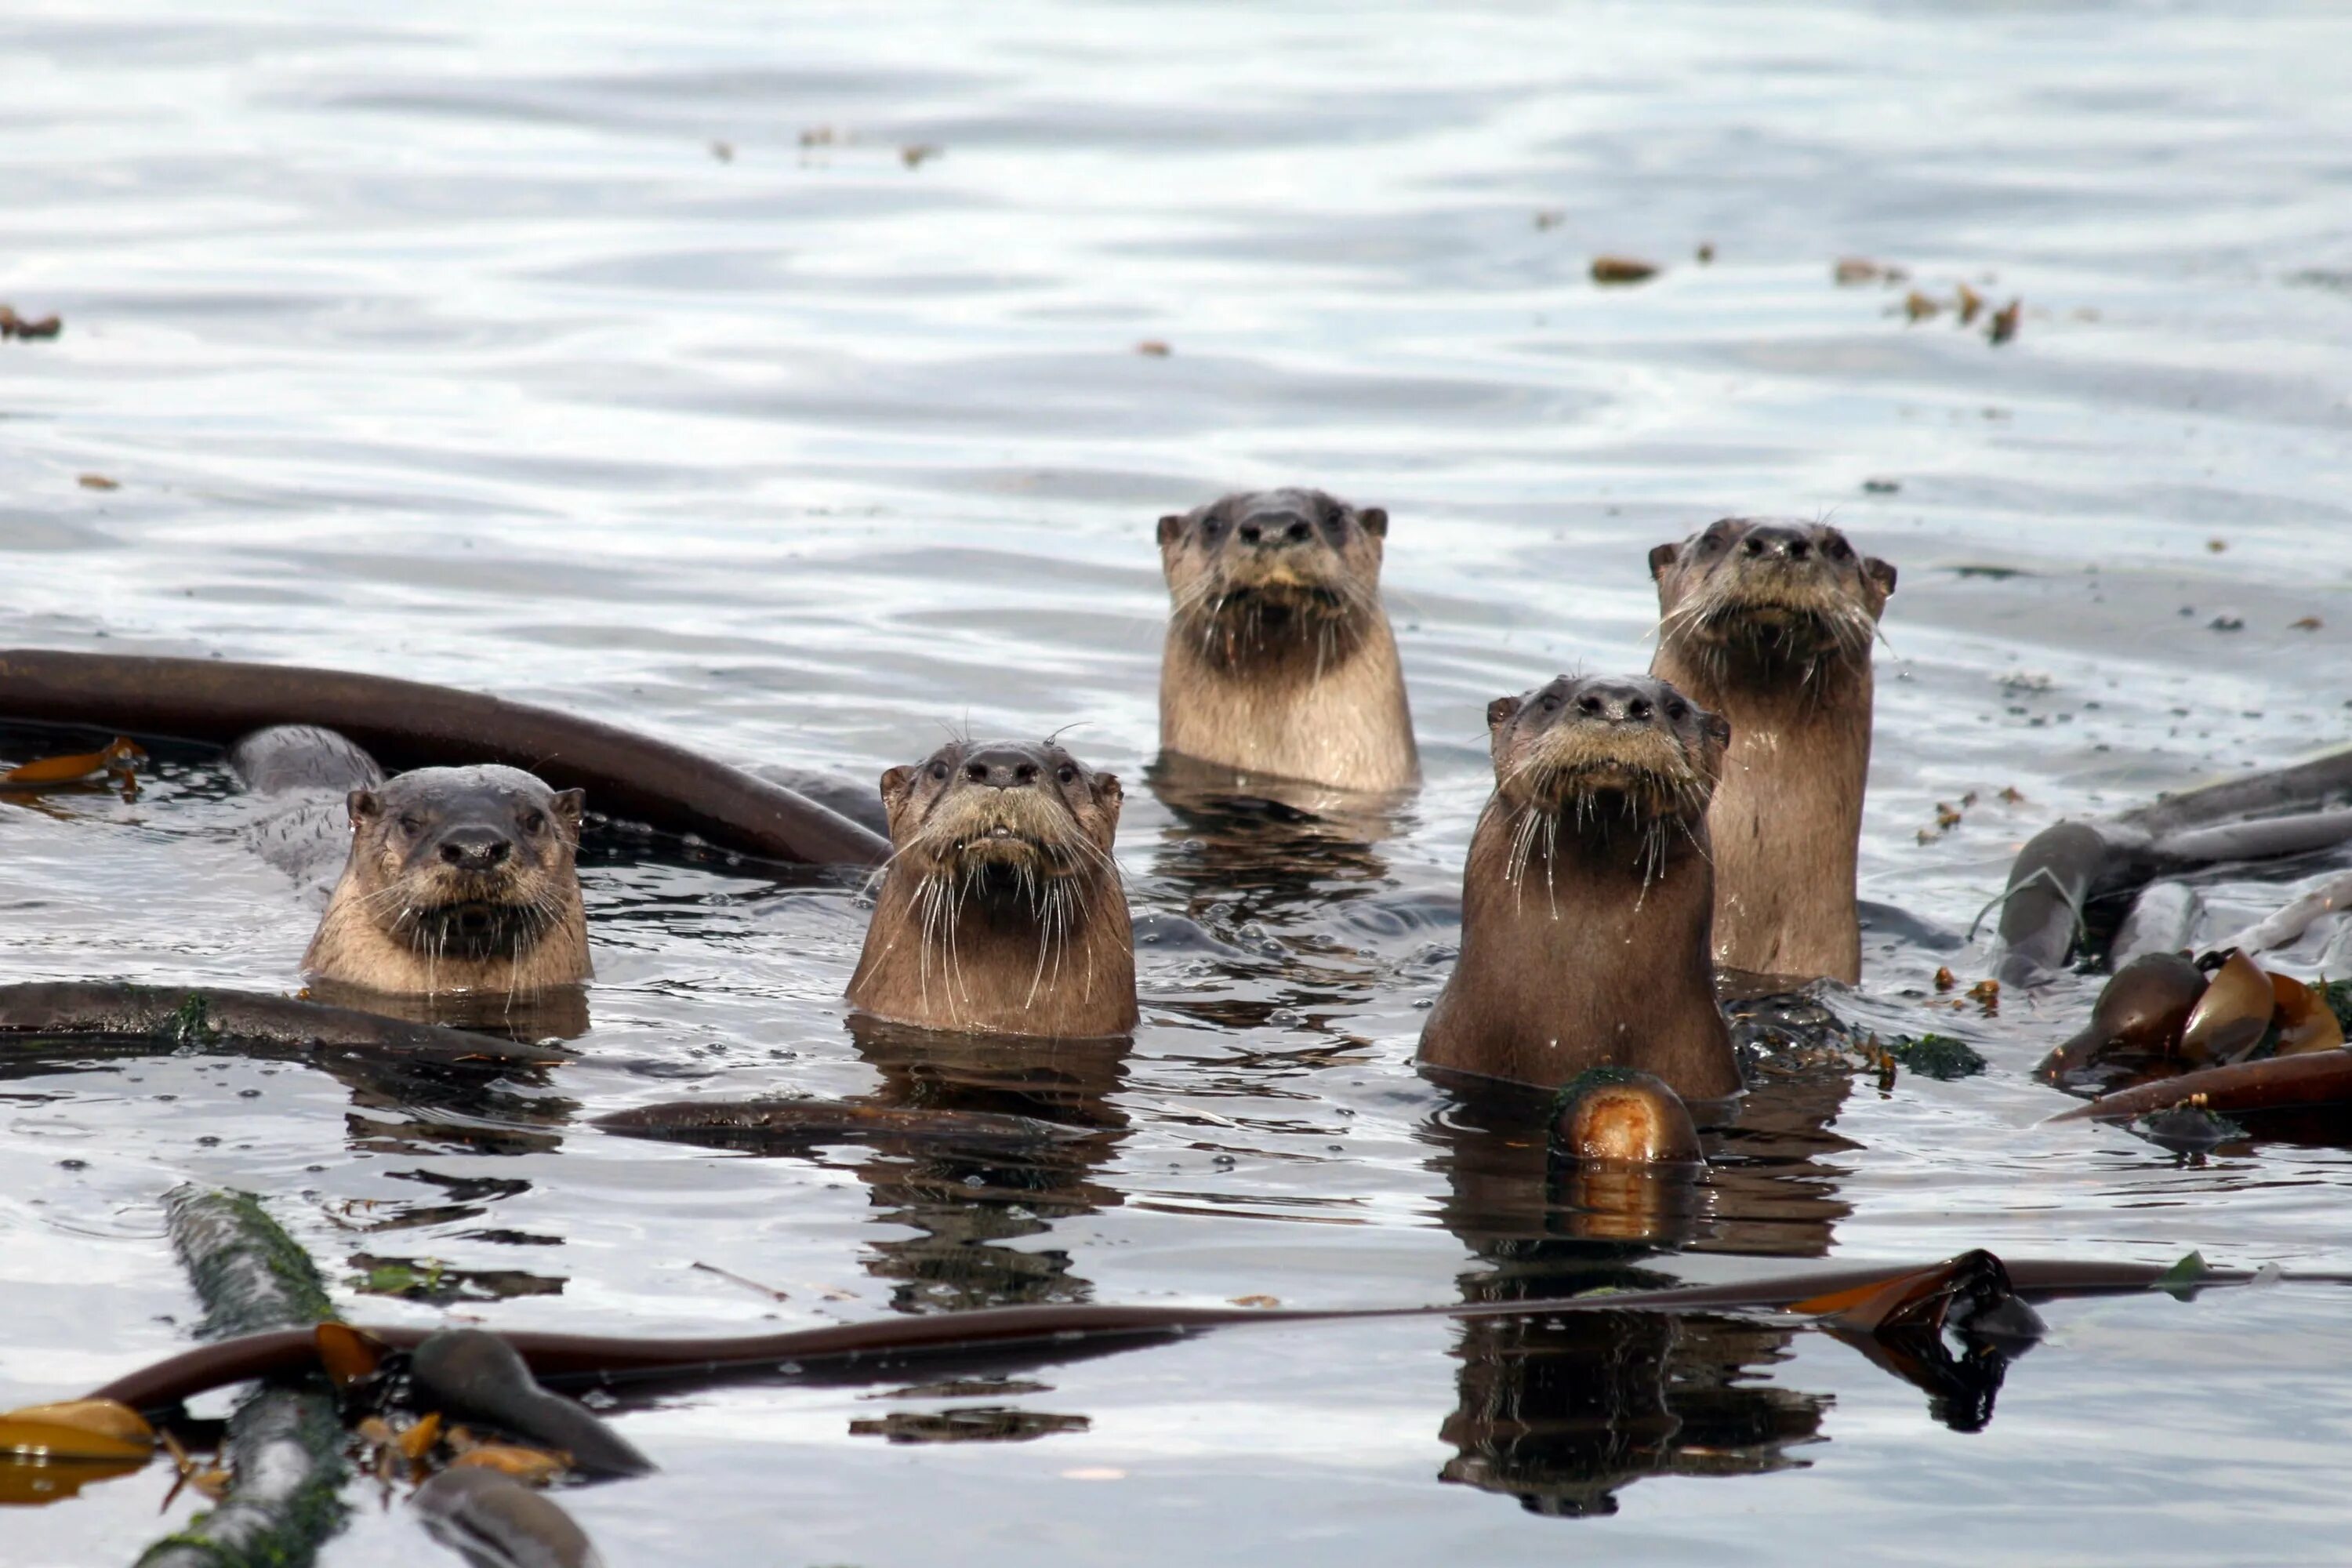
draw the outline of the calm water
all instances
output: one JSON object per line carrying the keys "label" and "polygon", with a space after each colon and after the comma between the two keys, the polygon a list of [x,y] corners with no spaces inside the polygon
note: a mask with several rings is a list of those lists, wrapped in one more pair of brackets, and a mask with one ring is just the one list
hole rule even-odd
{"label": "calm water", "polygon": [[[69,1394],[181,1344],[191,1310],[156,1199],[190,1177],[268,1192],[364,1318],[688,1333],[1046,1300],[1405,1303],[1562,1289],[1612,1267],[1691,1279],[1957,1251],[2352,1267],[2352,1164],[2341,1150],[2262,1145],[2188,1167],[2123,1131],[2036,1125],[2063,1103],[2021,1075],[2088,1005],[2079,983],[1984,1017],[1932,1006],[1927,976],[1986,967],[1963,936],[2022,837],[2053,819],[2343,741],[2352,708],[2352,152],[2342,114],[2352,19],[2321,7],[1243,6],[492,7],[20,5],[0,18],[0,300],[68,321],[57,342],[0,344],[0,645],[205,653],[404,673],[605,715],[730,758],[877,773],[957,728],[1045,731],[1129,782],[1119,853],[1141,921],[1145,1025],[1129,1053],[930,1055],[845,1029],[839,1000],[865,921],[848,881],[764,878],[600,839],[586,868],[600,977],[583,1063],[489,1097],[435,1100],[274,1065],[174,1058],[9,1070],[0,1088],[0,1405]],[[1599,1549],[1647,1561],[2325,1562],[2341,1558],[2347,1322],[2341,1292],[2297,1286],[2064,1306],[1972,1436],[1835,1341],[1755,1321],[1252,1330],[956,1387],[751,1385],[666,1400],[621,1417],[665,1473],[568,1497],[615,1563],[1550,1562]],[[1641,668],[1654,607],[1643,552],[1729,510],[1829,515],[1904,574],[1887,617],[1863,891],[1909,917],[1874,937],[1853,1017],[1975,1039],[1994,1069],[1967,1082],[1811,1080],[1756,1096],[1675,1251],[1631,1256],[1547,1185],[1525,1132],[1439,1097],[1408,1064],[1457,933],[1450,900],[1486,773],[1482,704],[1566,668]],[[1388,578],[1430,783],[1397,835],[1372,847],[1181,824],[1146,790],[1162,600],[1151,520],[1240,485],[1313,481],[1393,512]],[[0,981],[97,974],[286,986],[317,909],[241,844],[249,808],[198,755],[166,760],[135,805],[92,793],[0,807]],[[623,1141],[578,1123],[631,1102],[772,1090],[1029,1110],[1096,1130],[1042,1158],[850,1145],[765,1159]],[[159,1531],[160,1471],[0,1521],[10,1564],[124,1562]],[[2011,343],[1898,308],[1962,282],[2025,308]],[[331,1564],[432,1561],[407,1518],[366,1502]],[[1030,1440],[914,1445],[927,1415],[980,1406]],[[432,1259],[443,1300],[365,1296],[371,1271]],[[1596,289],[1585,268],[1604,250],[1668,264],[1646,287]],[[1906,285],[1833,286],[1840,255],[1906,267]],[[2275,887],[2209,889],[2222,926],[2277,901]]]}

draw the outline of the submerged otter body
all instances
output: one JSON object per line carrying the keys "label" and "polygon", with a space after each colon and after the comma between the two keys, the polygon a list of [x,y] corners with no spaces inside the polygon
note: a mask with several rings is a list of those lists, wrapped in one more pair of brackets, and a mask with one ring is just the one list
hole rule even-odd
{"label": "submerged otter body", "polygon": [[1163,751],[1239,772],[1368,792],[1399,790],[1419,782],[1419,764],[1397,649],[1378,588],[1388,517],[1380,508],[1356,509],[1311,489],[1234,494],[1190,512],[1160,518],[1158,536],[1172,602],[1160,679],[1160,741]]}
{"label": "submerged otter body", "polygon": [[1742,1087],[1727,1027],[1715,1002],[1708,936],[1714,896],[1706,821],[1729,733],[1723,719],[1696,708],[1667,683],[1648,678],[1559,678],[1520,697],[1497,699],[1487,710],[1496,785],[1476,826],[1465,869],[1461,956],[1423,1033],[1418,1058],[1429,1067],[1554,1088],[1597,1066],[1650,1072],[1685,1099],[1722,1099]]}
{"label": "submerged otter body", "polygon": [[1110,852],[1123,795],[1116,775],[1090,771],[1054,743],[953,742],[916,767],[892,767],[880,780],[893,847],[847,999],[859,1009],[881,1018],[940,1029],[990,1031],[1050,1037],[1093,1037],[1126,1034],[1138,1021],[1129,912]]}
{"label": "submerged otter body", "polygon": [[1727,518],[1683,542],[1650,552],[1663,614],[1652,673],[1730,721],[1732,739],[1708,820],[1715,854],[1717,956],[1727,967],[1771,974],[1860,979],[1860,929],[1855,900],[1858,844],[1871,747],[1873,704],[1872,641],[1897,574],[1889,563],[1859,555],[1838,530],[1821,524]]}
{"label": "submerged otter body", "polygon": [[[366,753],[333,731],[288,726],[257,732],[236,744],[231,758],[242,779],[262,794],[321,795],[342,787],[351,843],[325,914],[302,960],[306,973],[331,985],[396,995],[480,992],[514,995],[579,983],[592,974],[575,858],[583,805],[580,790],[555,792],[529,773],[500,765],[421,768],[386,780]],[[300,868],[316,803],[299,803],[263,826],[264,852],[291,870]]]}

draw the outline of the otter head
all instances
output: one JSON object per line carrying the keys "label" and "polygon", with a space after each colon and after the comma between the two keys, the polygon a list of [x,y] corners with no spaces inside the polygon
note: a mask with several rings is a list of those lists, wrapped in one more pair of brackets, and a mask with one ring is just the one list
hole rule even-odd
{"label": "otter head", "polygon": [[532,774],[507,766],[417,769],[347,796],[354,842],[345,879],[356,880],[367,914],[386,935],[423,955],[478,961],[520,957],[578,903],[575,860],[584,799],[580,789],[555,792]]}
{"label": "otter head", "polygon": [[916,767],[893,767],[882,775],[881,789],[894,847],[892,866],[968,895],[1020,896],[1035,904],[1064,881],[1107,871],[1123,794],[1114,774],[1092,772],[1055,743],[1005,741],[978,742],[950,742]]}
{"label": "otter head", "polygon": [[1695,706],[1669,683],[1651,677],[1562,677],[1521,696],[1498,698],[1489,704],[1487,715],[1498,798],[1513,807],[1606,828],[1618,820],[1696,822],[1704,818],[1731,733],[1727,721]]}
{"label": "otter head", "polygon": [[1157,533],[1172,602],[1171,618],[1182,640],[1213,668],[1258,669],[1299,658],[1319,670],[1352,653],[1369,626],[1381,616],[1377,583],[1389,518],[1381,508],[1353,508],[1318,489],[1286,489],[1234,494],[1189,512],[1161,517]]}
{"label": "otter head", "polygon": [[1648,558],[1660,594],[1662,648],[1721,683],[1739,670],[1769,672],[1791,667],[1810,674],[1866,662],[1880,615],[1897,581],[1894,565],[1857,552],[1841,531],[1828,524],[1724,518],[1683,542],[1654,546]]}

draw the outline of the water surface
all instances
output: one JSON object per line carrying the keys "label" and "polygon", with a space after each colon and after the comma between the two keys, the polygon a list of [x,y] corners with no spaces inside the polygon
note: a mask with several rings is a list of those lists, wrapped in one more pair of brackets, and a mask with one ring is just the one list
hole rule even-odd
{"label": "water surface", "polygon": [[[0,1090],[0,1405],[72,1394],[183,1343],[193,1306],[163,1240],[159,1195],[189,1178],[267,1192],[362,1318],[626,1331],[720,1331],[1030,1300],[1419,1303],[1570,1289],[1617,1270],[1691,1280],[1960,1250],[2339,1269],[2352,1260],[2342,1151],[2262,1144],[2187,1165],[2120,1131],[2037,1125],[2059,1103],[2022,1073],[2088,1005],[2084,981],[1982,1015],[1936,1005],[1927,976],[1987,967],[1966,934],[2020,841],[2048,822],[2338,742],[2352,721],[2352,147],[2340,133],[2352,21],[2300,6],[1281,6],[518,7],[50,5],[0,18],[0,300],[68,321],[57,342],[0,345],[0,645],[205,654],[400,673],[599,714],[730,759],[877,773],[957,731],[1045,732],[1129,781],[1118,855],[1141,921],[1144,1026],[1129,1052],[926,1052],[844,1024],[840,997],[865,921],[851,879],[771,875],[607,833],[586,858],[599,976],[583,1062],[489,1096],[433,1098],[272,1064],[173,1058],[12,1070]],[[1540,1562],[1595,1546],[1653,1559],[2111,1562],[2333,1561],[2342,1538],[2341,1298],[2297,1287],[2060,1307],[1975,1434],[1838,1342],[1751,1321],[1248,1330],[1158,1351],[1003,1370],[998,1386],[743,1384],[622,1415],[663,1475],[567,1496],[614,1562]],[[1873,937],[1855,1018],[1965,1034],[1993,1061],[1975,1080],[1811,1081],[1757,1097],[1676,1251],[1631,1256],[1552,1187],[1526,1130],[1441,1097],[1408,1064],[1457,933],[1450,901],[1486,773],[1483,705],[1561,671],[1647,664],[1646,549],[1730,511],[1828,516],[1903,571],[1885,624],[1863,893],[1909,918]],[[1152,520],[1236,487],[1304,481],[1391,510],[1387,581],[1430,779],[1393,837],[1370,846],[1185,822],[1145,789],[1162,614]],[[165,756],[135,803],[94,792],[0,805],[0,981],[81,976],[288,986],[317,908],[242,845],[250,806],[198,752]],[[1026,1110],[1093,1130],[1045,1156],[847,1145],[766,1159],[604,1137],[586,1116],[669,1097],[776,1090]],[[11,1563],[126,1561],[164,1524],[155,1472],[6,1519]],[[330,1563],[418,1562],[413,1525],[368,1499]],[[2012,342],[1900,309],[1966,284],[2023,312]],[[1599,252],[1666,264],[1642,288],[1592,286]],[[2207,891],[2224,926],[2280,895],[2230,878]],[[1902,266],[1900,285],[1833,285],[1841,255]],[[1009,1440],[918,1444],[950,1411]],[[410,1268],[436,1300],[367,1295]]]}

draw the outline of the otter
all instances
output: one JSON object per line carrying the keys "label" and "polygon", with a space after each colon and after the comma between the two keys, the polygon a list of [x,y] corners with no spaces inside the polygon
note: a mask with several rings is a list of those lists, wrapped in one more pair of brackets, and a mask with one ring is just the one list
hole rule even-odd
{"label": "otter", "polygon": [[1138,1023],[1130,920],[1124,889],[1110,853],[1123,796],[1117,776],[1087,769],[1056,743],[956,741],[913,767],[892,767],[879,781],[892,846],[860,958],[846,994],[853,1005],[881,1019],[937,1028],[1068,1038],[1123,1036]]}
{"label": "otter", "polygon": [[1716,872],[1715,954],[1728,968],[1774,975],[1824,976],[1852,984],[1860,979],[1861,942],[1855,889],[1859,836],[1872,739],[1872,643],[1897,571],[1885,561],[1860,555],[1839,531],[1824,524],[1725,518],[1679,543],[1659,544],[1649,554],[1663,611],[1652,673],[1730,721],[1735,735],[1709,816]]}
{"label": "otter", "polygon": [[1353,508],[1317,489],[1290,489],[1234,494],[1184,514],[1161,517],[1157,532],[1171,602],[1160,682],[1160,740],[1163,752],[1240,772],[1364,792],[1397,792],[1419,782],[1419,763],[1396,646],[1378,585],[1389,517],[1381,508]]}
{"label": "otter", "polygon": [[1721,1100],[1743,1087],[1726,1024],[1716,1004],[1708,942],[1714,889],[1706,821],[1732,728],[1662,679],[1560,677],[1519,697],[1497,698],[1487,710],[1496,787],[1478,820],[1465,868],[1461,956],[1423,1032],[1418,1058],[1431,1068],[1556,1088],[1594,1067],[1622,1067],[1654,1075],[1685,1099]]}
{"label": "otter", "polygon": [[[301,962],[306,974],[331,988],[396,995],[480,991],[512,995],[575,984],[591,977],[584,910],[575,862],[584,802],[582,790],[553,791],[533,774],[502,765],[422,768],[387,778],[366,752],[333,731],[289,726],[257,731],[232,749],[232,764],[248,785],[264,794],[292,795],[342,789],[351,842],[324,915]],[[262,826],[264,854],[297,874],[324,836],[315,831],[318,805],[299,803]]]}

